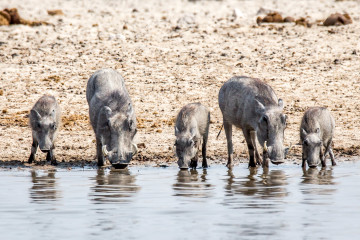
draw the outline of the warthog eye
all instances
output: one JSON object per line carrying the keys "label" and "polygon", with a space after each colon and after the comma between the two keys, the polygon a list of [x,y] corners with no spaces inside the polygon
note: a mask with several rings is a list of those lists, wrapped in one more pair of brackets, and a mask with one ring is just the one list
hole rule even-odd
{"label": "warthog eye", "polygon": [[54,130],[56,129],[56,126],[53,122],[50,126],[51,129]]}
{"label": "warthog eye", "polygon": [[38,122],[36,126],[38,127],[36,128],[41,128],[41,124],[39,123]]}
{"label": "warthog eye", "polygon": [[308,140],[304,140],[303,143],[303,145],[307,146],[308,144]]}

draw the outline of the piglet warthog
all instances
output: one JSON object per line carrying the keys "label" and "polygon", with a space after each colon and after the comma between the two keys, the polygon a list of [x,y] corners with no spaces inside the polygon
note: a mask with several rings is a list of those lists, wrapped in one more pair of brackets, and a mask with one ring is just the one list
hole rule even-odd
{"label": "piglet warthog", "polygon": [[57,132],[60,125],[61,110],[54,96],[44,95],[37,101],[31,110],[29,116],[30,124],[32,131],[32,137],[33,141],[31,150],[31,154],[28,160],[29,164],[35,161],[35,156],[38,145],[42,152],[47,152],[46,160],[51,162],[52,166],[57,164],[56,159],[54,155],[54,142],[56,138]]}
{"label": "piglet warthog", "polygon": [[114,167],[126,167],[129,163],[133,156],[137,151],[137,146],[133,143],[133,139],[136,133],[136,119],[133,105],[122,77],[117,71],[110,69],[103,69],[95,72],[88,81],[87,85],[86,96],[89,106],[90,121],[96,136],[98,166],[104,166],[104,157],[108,157],[109,160]]}
{"label": "piglet warthog", "polygon": [[196,168],[198,159],[198,150],[201,144],[202,146],[202,155],[203,159],[202,164],[203,169],[208,167],[206,157],[206,146],[208,137],[210,118],[210,112],[206,107],[199,103],[190,103],[183,107],[180,111],[177,116],[175,130],[176,141],[175,142],[176,154],[178,158],[178,164],[179,168],[183,169],[192,168]]}
{"label": "piglet warthog", "polygon": [[[283,145],[284,131],[286,127],[286,115],[282,113],[283,107],[283,101],[277,97],[271,87],[258,79],[251,78],[243,76],[235,76],[226,82],[220,89],[218,98],[221,111],[223,115],[223,125],[226,133],[228,153],[228,167],[232,167],[233,157],[232,132],[232,125],[242,129],[248,147],[250,158],[249,167],[255,167],[257,163],[267,167],[270,159],[272,163],[277,164],[282,163],[286,154]],[[263,149],[263,162],[261,159],[257,147],[257,138]]]}
{"label": "piglet warthog", "polygon": [[[331,116],[330,111],[325,108],[321,107],[312,107],[305,112],[301,122],[300,133],[300,140],[301,138],[303,152],[302,153],[302,167],[305,167],[305,161],[307,161],[309,167],[316,167],[320,162],[324,168],[326,165],[325,158],[328,152],[331,159],[332,165],[336,165],[333,152],[331,146],[335,125],[334,118]],[[322,147],[326,148],[324,153]]]}

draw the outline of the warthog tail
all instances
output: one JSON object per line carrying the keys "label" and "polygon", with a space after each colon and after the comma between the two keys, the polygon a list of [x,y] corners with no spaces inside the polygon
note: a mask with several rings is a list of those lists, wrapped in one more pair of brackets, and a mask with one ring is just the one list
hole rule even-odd
{"label": "warthog tail", "polygon": [[223,128],[224,124],[222,124],[221,128],[216,138],[217,140]]}

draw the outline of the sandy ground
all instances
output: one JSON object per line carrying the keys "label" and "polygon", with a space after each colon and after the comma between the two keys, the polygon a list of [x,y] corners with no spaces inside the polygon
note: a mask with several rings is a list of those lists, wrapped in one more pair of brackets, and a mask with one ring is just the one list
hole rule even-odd
{"label": "sandy ground", "polygon": [[[27,161],[31,147],[31,131],[28,125],[28,113],[37,99],[46,92],[56,96],[62,107],[63,123],[57,140],[56,157],[60,161],[95,164],[95,138],[89,123],[87,102],[85,96],[86,82],[93,72],[102,68],[115,68],[123,75],[135,106],[138,123],[137,143],[145,143],[133,163],[147,164],[152,163],[172,163],[176,162],[172,148],[174,141],[174,118],[181,107],[187,103],[200,101],[211,109],[211,124],[208,148],[209,163],[223,163],[227,157],[225,133],[215,138],[222,124],[222,117],[218,105],[217,95],[222,84],[234,75],[245,75],[259,78],[270,84],[285,104],[285,112],[288,116],[288,126],[285,132],[285,143],[295,145],[291,152],[289,161],[301,163],[299,140],[299,124],[304,111],[311,106],[326,106],[331,110],[336,120],[336,131],[334,139],[334,149],[337,157],[358,156],[360,152],[360,1],[232,1],[141,1],[74,1],[46,1],[34,0],[24,1],[11,0],[0,2],[0,9],[16,7],[24,19],[46,21],[52,25],[35,27],[19,25],[0,26],[0,162]],[[315,24],[309,29],[292,23],[256,25],[256,17],[266,15],[260,8],[280,11],[283,16],[306,17],[312,22],[323,20],[333,12],[348,12],[353,20],[353,24],[335,27],[326,27]],[[246,160],[247,150],[242,134],[238,129],[234,134],[235,163]],[[61,9],[65,15],[49,16],[46,10]],[[237,18],[232,15],[235,8],[242,12]],[[37,158],[43,161],[45,154],[39,152]]]}

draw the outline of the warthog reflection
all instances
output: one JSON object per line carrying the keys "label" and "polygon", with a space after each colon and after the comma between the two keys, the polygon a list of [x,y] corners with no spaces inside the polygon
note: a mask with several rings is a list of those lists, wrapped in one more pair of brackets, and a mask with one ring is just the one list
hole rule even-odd
{"label": "warthog reflection", "polygon": [[[326,169],[328,168],[324,167],[319,170],[318,168],[311,168],[307,169],[307,170],[303,169],[303,173],[302,180],[301,184],[325,185],[335,185],[332,169],[332,168]],[[312,187],[307,187],[303,189],[300,190],[305,194],[315,194],[324,195],[333,194],[336,190],[336,188]]]}
{"label": "warthog reflection", "polygon": [[199,198],[206,198],[211,197],[211,191],[214,187],[211,184],[207,183],[207,170],[205,169],[202,170],[202,174],[199,174],[197,170],[195,169],[191,169],[193,170],[179,170],[178,174],[177,175],[177,181],[173,186],[173,188],[175,192],[174,196],[179,196]]}
{"label": "warthog reflection", "polygon": [[310,168],[306,170],[304,168],[303,171],[302,183],[307,184],[329,185],[334,185],[333,178],[334,180],[332,169],[327,169],[326,167],[322,167],[320,171],[318,168]]}
{"label": "warthog reflection", "polygon": [[56,185],[56,180],[55,176],[56,170],[54,170],[48,171],[46,175],[41,175],[34,170],[32,171],[31,172],[31,177],[33,185],[32,186],[29,190],[30,190],[30,197],[34,202],[43,203],[49,201],[54,201],[58,199],[60,195]]}
{"label": "warthog reflection", "polygon": [[135,184],[136,179],[134,175],[131,175],[129,169],[112,170],[108,173],[103,169],[98,169],[96,177],[90,178],[95,181],[95,185],[91,189],[90,197],[94,202],[99,203],[111,203],[109,202],[117,203],[115,202],[124,203],[129,202],[132,196],[139,191],[140,187]]}
{"label": "warthog reflection", "polygon": [[241,194],[249,196],[253,196],[257,198],[282,198],[288,195],[285,185],[287,185],[287,177],[283,170],[271,170],[270,172],[268,168],[264,168],[262,174],[258,175],[258,168],[249,168],[249,173],[246,177],[240,178],[236,178],[233,173],[231,169],[229,169],[227,174],[228,178],[226,179],[227,183],[225,187],[227,196],[232,196],[236,194]]}

